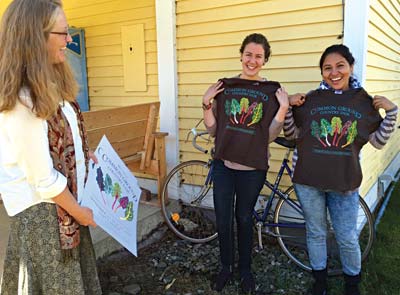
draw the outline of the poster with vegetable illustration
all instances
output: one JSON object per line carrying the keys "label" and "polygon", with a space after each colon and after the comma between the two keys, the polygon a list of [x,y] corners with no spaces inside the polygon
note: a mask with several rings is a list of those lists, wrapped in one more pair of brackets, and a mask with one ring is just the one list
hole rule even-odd
{"label": "poster with vegetable illustration", "polygon": [[96,223],[105,231],[133,254],[137,257],[137,239],[136,235],[137,225],[138,206],[141,190],[136,179],[125,165],[104,135],[95,152],[98,160],[97,165],[90,159],[88,179],[85,187],[83,199],[81,205],[86,206],[92,209]]}

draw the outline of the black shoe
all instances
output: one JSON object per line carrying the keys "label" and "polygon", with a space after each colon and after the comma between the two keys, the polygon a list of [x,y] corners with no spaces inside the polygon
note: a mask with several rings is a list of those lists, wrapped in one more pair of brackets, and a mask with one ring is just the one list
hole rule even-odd
{"label": "black shoe", "polygon": [[321,270],[312,270],[312,273],[315,280],[312,289],[312,295],[327,295],[327,270],[325,269]]}
{"label": "black shoe", "polygon": [[212,285],[212,289],[215,291],[219,292],[222,291],[222,290],[228,282],[230,282],[233,276],[233,272],[227,269],[222,269],[218,275],[217,275],[213,281]]}
{"label": "black shoe", "polygon": [[250,273],[242,277],[241,280],[240,286],[243,293],[248,294],[253,294],[255,291],[255,282],[252,274]]}
{"label": "black shoe", "polygon": [[344,273],[345,285],[345,295],[360,295],[359,284],[361,281],[361,274],[355,275],[356,276],[352,276],[345,274]]}

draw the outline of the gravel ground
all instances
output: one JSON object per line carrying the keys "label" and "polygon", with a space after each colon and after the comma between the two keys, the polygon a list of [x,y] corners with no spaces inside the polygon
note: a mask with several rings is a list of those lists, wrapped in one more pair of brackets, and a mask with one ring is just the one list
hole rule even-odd
{"label": "gravel ground", "polygon": [[[163,234],[161,239],[140,249],[137,259],[125,249],[98,260],[98,269],[104,295],[149,294],[184,295],[207,294],[240,294],[240,290],[238,278],[232,283],[224,288],[223,292],[218,293],[211,290],[210,283],[213,276],[217,273],[219,262],[218,253],[219,253],[217,240],[204,244],[193,244],[179,239],[163,227],[157,232]],[[303,271],[292,263],[288,259],[281,251],[277,243],[270,241],[266,244],[266,249],[259,253],[253,253],[253,271],[256,282],[256,294],[276,294],[295,295],[306,294],[310,287],[312,279],[310,274]]]}

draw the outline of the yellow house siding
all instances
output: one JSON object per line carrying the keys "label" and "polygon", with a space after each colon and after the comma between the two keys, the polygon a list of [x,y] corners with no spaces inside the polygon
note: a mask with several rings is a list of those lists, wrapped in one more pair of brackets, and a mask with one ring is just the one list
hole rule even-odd
{"label": "yellow house siding", "polygon": [[[290,93],[301,92],[306,92],[317,87],[321,79],[318,63],[321,52],[329,45],[343,42],[338,38],[343,32],[342,1],[285,1],[273,0],[269,1],[223,0],[216,1],[212,0],[187,0],[177,2],[177,32],[178,86],[178,95],[180,142],[180,154],[181,160],[194,159],[206,159],[206,156],[196,151],[190,144],[184,142],[187,133],[198,121],[202,117],[201,100],[203,94],[210,84],[222,77],[231,77],[240,73],[241,69],[239,50],[242,40],[249,34],[256,32],[264,34],[271,43],[272,55],[261,75],[271,80],[279,81]],[[269,178],[275,175],[285,150],[272,144]],[[285,184],[290,183],[286,177]]]}
{"label": "yellow house siding", "polygon": [[[157,54],[156,35],[155,6],[154,0],[117,0],[99,1],[95,0],[83,1],[64,1],[64,7],[70,26],[81,27],[85,28],[88,81],[90,105],[92,110],[111,107],[136,104],[158,100]],[[121,25],[143,24],[145,37],[146,82],[147,86],[146,91],[124,91],[124,67],[122,54]]]}
{"label": "yellow house siding", "polygon": [[[372,95],[382,95],[388,97],[398,105],[400,105],[400,1],[396,0],[371,0],[368,35],[366,82],[365,86],[368,92]],[[399,152],[400,133],[397,128],[388,143],[382,151],[377,152],[372,146],[368,145],[363,149],[362,156],[362,166],[364,175],[363,184],[361,188],[361,193],[365,194],[376,181],[378,176],[381,174]]]}

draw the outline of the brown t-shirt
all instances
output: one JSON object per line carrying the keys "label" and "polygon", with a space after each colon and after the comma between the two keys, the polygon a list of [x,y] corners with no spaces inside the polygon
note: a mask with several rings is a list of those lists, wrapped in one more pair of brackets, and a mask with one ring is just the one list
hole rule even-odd
{"label": "brown t-shirt", "polygon": [[216,96],[217,106],[217,129],[215,143],[215,158],[222,159],[263,170],[268,170],[268,149],[269,127],[279,107],[275,92],[280,86],[279,82],[268,81],[260,81],[248,80],[237,78],[230,78],[228,79],[222,79],[225,90]]}
{"label": "brown t-shirt", "polygon": [[359,161],[359,154],[362,146],[368,142],[370,134],[378,128],[382,119],[378,111],[374,109],[371,97],[363,88],[347,90],[340,94],[336,94],[330,90],[316,90],[307,95],[306,101],[302,106],[293,108],[294,121],[300,131],[297,141],[298,157],[292,182],[313,186],[324,190],[347,191],[358,188],[362,180],[362,173]]}

